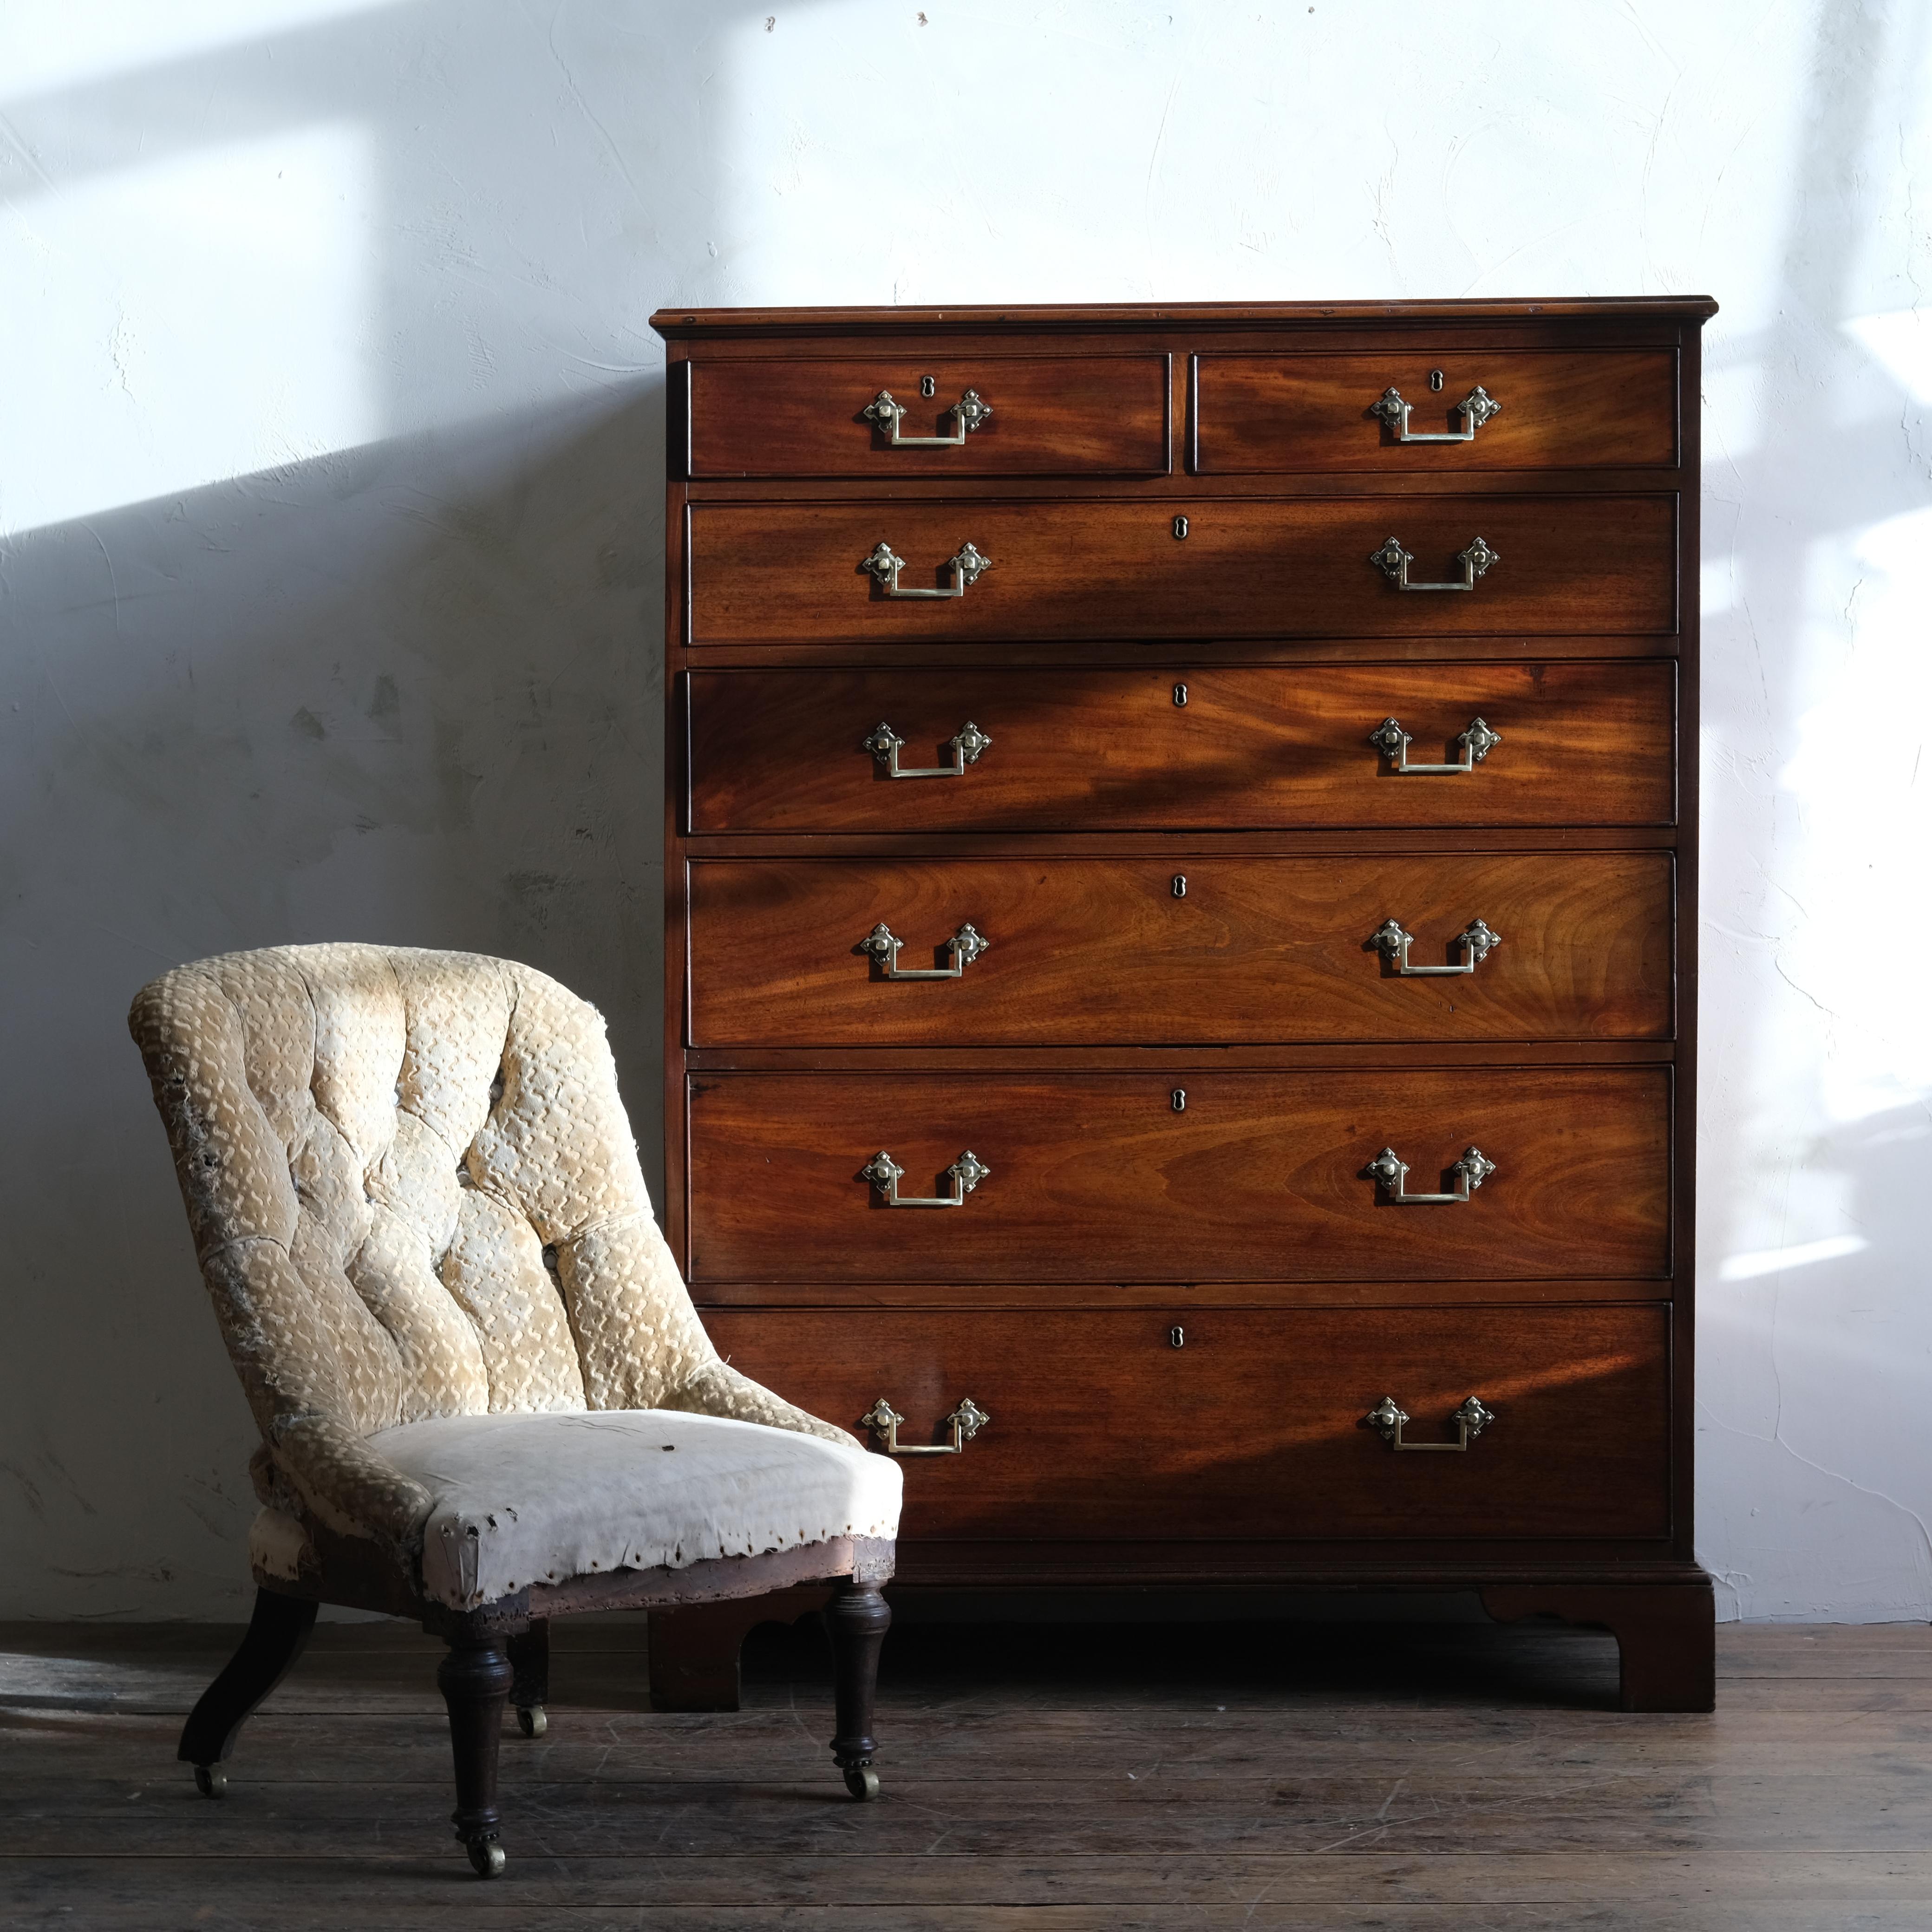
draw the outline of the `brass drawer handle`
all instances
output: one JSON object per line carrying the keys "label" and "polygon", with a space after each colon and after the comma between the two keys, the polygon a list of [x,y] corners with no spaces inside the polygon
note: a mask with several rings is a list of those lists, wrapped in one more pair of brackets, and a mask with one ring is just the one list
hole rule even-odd
{"label": "brass drawer handle", "polygon": [[906,560],[882,537],[859,568],[871,573],[889,597],[964,597],[969,587],[980,581],[980,574],[993,567],[993,559],[973,548],[972,543],[963,543],[946,560],[946,569],[952,572],[952,584],[942,591],[907,591],[898,587],[898,571],[906,568]]}
{"label": "brass drawer handle", "polygon": [[1393,716],[1387,717],[1368,739],[1387,759],[1394,775],[1453,775],[1471,772],[1502,740],[1503,734],[1492,728],[1479,715],[1454,741],[1462,748],[1460,760],[1445,764],[1419,764],[1408,761],[1407,749],[1414,740]]}
{"label": "brass drawer handle", "polygon": [[1454,1442],[1411,1442],[1403,1440],[1402,1429],[1412,1419],[1386,1394],[1363,1420],[1380,1432],[1395,1451],[1466,1453],[1473,1439],[1496,1419],[1495,1413],[1474,1396],[1468,1396],[1449,1419],[1457,1426],[1458,1438]]}
{"label": "brass drawer handle", "polygon": [[[1456,556],[1464,571],[1461,580],[1438,582],[1416,582],[1410,580],[1408,571],[1414,558],[1393,534],[1378,550],[1370,554],[1368,561],[1383,572],[1402,592],[1468,592],[1474,590],[1476,580],[1499,560],[1499,555],[1479,535]],[[924,592],[928,596],[952,593]]]}
{"label": "brass drawer handle", "polygon": [[946,1170],[952,1180],[952,1192],[949,1196],[902,1197],[898,1193],[898,1182],[904,1171],[882,1149],[860,1172],[883,1196],[886,1207],[900,1208],[944,1208],[962,1207],[967,1197],[992,1171],[968,1149]]}
{"label": "brass drawer handle", "polygon": [[[904,944],[883,921],[860,944],[857,950],[880,962],[883,978],[896,980],[956,980],[962,976],[965,967],[988,950],[990,944],[968,922],[946,943],[952,964],[944,968],[901,969],[896,962]],[[1459,970],[1462,969],[1450,968],[1436,970]]]}
{"label": "brass drawer handle", "polygon": [[870,574],[883,588],[886,597],[897,598],[946,599],[962,597],[992,562],[968,541],[964,542],[945,566],[952,572],[952,584],[944,589],[902,588],[898,580],[905,561],[896,554],[886,542],[881,540],[859,566],[860,571]]}
{"label": "brass drawer handle", "polygon": [[[956,424],[955,433],[947,436],[907,436],[901,434],[901,423],[906,410],[884,388],[860,413],[886,433],[889,448],[954,448],[963,446],[968,434],[989,419],[993,410],[974,388],[968,388],[958,403],[941,414],[952,416]],[[1432,440],[1456,440],[1450,437]]]}
{"label": "brass drawer handle", "polygon": [[888,777],[896,779],[964,776],[967,766],[976,762],[992,742],[991,738],[970,720],[947,742],[952,750],[953,762],[949,765],[926,768],[902,768],[898,755],[905,741],[896,734],[889,724],[882,721],[862,743],[886,769]]}
{"label": "brass drawer handle", "polygon": [[1390,1201],[1398,1204],[1442,1204],[1466,1203],[1487,1178],[1496,1170],[1496,1166],[1472,1144],[1450,1168],[1456,1183],[1453,1192],[1416,1193],[1406,1191],[1406,1177],[1410,1168],[1387,1146],[1362,1172],[1386,1190]]}
{"label": "brass drawer handle", "polygon": [[1502,944],[1501,936],[1478,917],[1451,943],[1462,949],[1462,963],[1448,965],[1414,965],[1409,958],[1414,937],[1392,917],[1384,922],[1367,943],[1395,968],[1394,976],[1450,976],[1472,974],[1491,950]]}
{"label": "brass drawer handle", "polygon": [[884,1454],[898,1456],[956,1454],[961,1453],[964,1443],[992,1418],[968,1396],[943,1420],[952,1431],[950,1444],[919,1446],[901,1444],[896,1432],[906,1418],[894,1409],[882,1395],[861,1421],[881,1437]]}
{"label": "brass drawer handle", "polygon": [[1503,406],[1478,384],[1454,409],[1463,418],[1463,428],[1456,432],[1416,433],[1410,428],[1411,405],[1404,400],[1396,387],[1389,386],[1376,403],[1370,406],[1370,412],[1384,422],[1395,433],[1395,441],[1402,443],[1466,443],[1473,441],[1477,429],[1502,410]]}

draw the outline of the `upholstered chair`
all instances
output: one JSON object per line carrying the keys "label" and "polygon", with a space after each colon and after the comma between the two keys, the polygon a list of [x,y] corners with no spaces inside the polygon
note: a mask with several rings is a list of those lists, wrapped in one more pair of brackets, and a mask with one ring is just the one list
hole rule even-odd
{"label": "upholstered chair", "polygon": [[238,1727],[293,1660],[324,1602],[416,1618],[449,1646],[439,1671],[455,1757],[456,1832],[479,1874],[502,1869],[496,1793],[499,1732],[512,1699],[526,1736],[543,1731],[547,1619],[568,1612],[683,1606],[826,1582],[836,1681],[833,1758],[854,1796],[876,1795],[871,1710],[901,1498],[898,1466],[730,1368],[709,1342],[652,1214],[598,1014],[554,981],[521,964],[470,955],[341,944],[240,952],[178,968],[142,990],[130,1016],[170,1141],[203,1276],[262,1439],[250,1466],[261,1507],[249,1540],[256,1604],[247,1638],[190,1717],[178,1750],[204,1793],[218,1796]]}

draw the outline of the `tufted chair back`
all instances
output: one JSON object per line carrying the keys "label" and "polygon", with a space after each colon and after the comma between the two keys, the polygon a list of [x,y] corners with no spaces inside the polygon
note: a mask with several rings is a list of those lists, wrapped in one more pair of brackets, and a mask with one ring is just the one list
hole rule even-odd
{"label": "tufted chair back", "polygon": [[850,1442],[725,1366],[704,1333],[652,1215],[598,1013],[553,980],[526,966],[475,955],[334,944],[232,954],[176,969],[142,989],[130,1016],[169,1133],[201,1264],[226,1342],[272,1457],[263,1499],[301,1504],[339,1531],[405,1537],[428,1502],[409,1479],[361,1445],[372,1432],[428,1418],[496,1412],[672,1408],[754,1420]]}

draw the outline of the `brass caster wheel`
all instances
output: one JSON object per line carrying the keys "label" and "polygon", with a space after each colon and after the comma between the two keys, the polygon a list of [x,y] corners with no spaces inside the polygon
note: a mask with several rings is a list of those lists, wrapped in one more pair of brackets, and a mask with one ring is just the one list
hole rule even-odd
{"label": "brass caster wheel", "polygon": [[878,1774],[869,1763],[848,1766],[843,1770],[843,1777],[848,1790],[854,1798],[864,1802],[875,1800],[879,1795],[880,1786]]}
{"label": "brass caster wheel", "polygon": [[547,1732],[547,1717],[544,1708],[541,1704],[526,1707],[518,1707],[516,1714],[519,1728],[524,1738],[541,1738]]}
{"label": "brass caster wheel", "polygon": [[506,1855],[500,1844],[494,1838],[467,1842],[466,1850],[472,1869],[481,1879],[492,1880],[501,1876],[506,1866]]}
{"label": "brass caster wheel", "polygon": [[228,1786],[225,1768],[218,1764],[207,1766],[197,1765],[194,1768],[194,1778],[197,1790],[205,1798],[218,1798],[224,1796]]}

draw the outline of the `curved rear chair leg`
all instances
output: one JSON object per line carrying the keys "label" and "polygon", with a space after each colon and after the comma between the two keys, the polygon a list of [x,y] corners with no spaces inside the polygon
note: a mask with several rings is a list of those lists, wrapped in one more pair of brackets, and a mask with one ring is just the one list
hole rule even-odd
{"label": "curved rear chair leg", "polygon": [[319,1605],[314,1600],[259,1588],[249,1628],[232,1658],[195,1705],[181,1736],[177,1758],[194,1766],[196,1786],[205,1796],[218,1798],[226,1790],[226,1763],[242,1725],[275,1687],[302,1653],[315,1624]]}
{"label": "curved rear chair leg", "polygon": [[514,1677],[509,1699],[516,1712],[520,1730],[525,1738],[542,1738],[546,1732],[549,1659],[548,1620],[534,1618],[526,1630],[511,1636],[507,1641],[507,1654]]}
{"label": "curved rear chair leg", "polygon": [[891,1612],[877,1585],[842,1579],[825,1612],[834,1658],[836,1733],[830,1747],[849,1792],[862,1802],[878,1797],[880,1784],[872,1762],[876,1748],[872,1733],[878,1662],[882,1642],[891,1622]]}
{"label": "curved rear chair leg", "polygon": [[506,1856],[499,1840],[500,1819],[496,1803],[499,1749],[503,1707],[512,1687],[513,1672],[499,1638],[466,1630],[448,1634],[449,1651],[438,1667],[437,1682],[448,1709],[454,1767],[458,1806],[451,1819],[457,1836],[464,1844],[472,1868],[482,1877],[495,1878],[505,1869]]}

